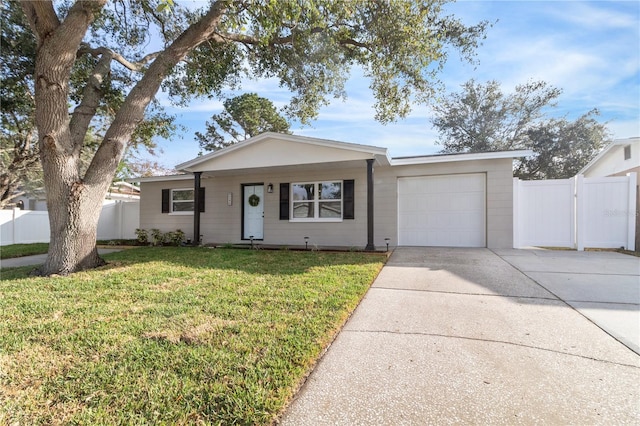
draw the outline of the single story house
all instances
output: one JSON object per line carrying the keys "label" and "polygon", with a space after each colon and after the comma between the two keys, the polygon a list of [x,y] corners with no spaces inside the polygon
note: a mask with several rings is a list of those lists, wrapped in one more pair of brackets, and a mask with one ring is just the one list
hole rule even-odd
{"label": "single story house", "polygon": [[606,146],[584,167],[580,170],[579,175],[583,175],[588,178],[593,177],[625,176],[629,173],[636,172],[636,211],[635,244],[636,250],[640,250],[640,215],[636,212],[640,212],[640,182],[638,176],[640,176],[640,137],[631,137],[633,138],[620,139],[614,140]]}
{"label": "single story house", "polygon": [[512,151],[391,158],[386,148],[292,135],[265,133],[221,150],[201,156],[176,166],[182,175],[149,177],[132,179],[141,185],[140,227],[146,229],[157,228],[164,232],[182,229],[192,241],[215,245],[257,242],[266,246],[287,247],[336,247],[372,250],[397,246],[441,246],[507,248],[513,246],[513,200],[512,163],[514,158],[531,155],[531,151]]}

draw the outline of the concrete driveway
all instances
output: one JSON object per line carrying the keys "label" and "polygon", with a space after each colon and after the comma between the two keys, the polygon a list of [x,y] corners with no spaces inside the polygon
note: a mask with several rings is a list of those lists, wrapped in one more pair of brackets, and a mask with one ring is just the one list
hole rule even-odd
{"label": "concrete driveway", "polygon": [[[495,253],[486,249],[399,248],[394,253],[353,315],[319,363],[281,420],[284,425],[513,424],[637,424],[640,417],[640,356],[559,298],[561,284],[549,291],[510,263],[532,275],[553,272],[541,267],[550,263],[536,253],[506,251]],[[588,262],[593,273],[620,274],[618,255],[605,259],[602,270],[590,258]],[[632,311],[635,298],[630,300],[620,304]],[[579,288],[579,279],[570,282]],[[595,303],[586,300],[571,303]],[[570,263],[557,259],[556,264]]]}
{"label": "concrete driveway", "polygon": [[613,252],[588,252],[545,250],[536,249],[528,250],[512,250],[494,250],[498,255],[546,289],[577,310],[615,338],[640,355],[640,258]]}

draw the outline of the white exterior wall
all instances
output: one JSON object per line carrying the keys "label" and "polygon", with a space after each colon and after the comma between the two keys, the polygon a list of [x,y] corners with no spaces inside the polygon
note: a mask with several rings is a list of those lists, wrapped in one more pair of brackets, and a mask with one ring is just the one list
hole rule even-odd
{"label": "white exterior wall", "polygon": [[[625,172],[632,171],[640,166],[640,138],[632,138],[627,141],[625,140],[616,141],[620,143],[614,146],[593,164],[582,173],[586,178],[595,177],[599,177],[616,175]],[[631,154],[630,158],[625,160],[624,155],[624,148],[630,145]]]}

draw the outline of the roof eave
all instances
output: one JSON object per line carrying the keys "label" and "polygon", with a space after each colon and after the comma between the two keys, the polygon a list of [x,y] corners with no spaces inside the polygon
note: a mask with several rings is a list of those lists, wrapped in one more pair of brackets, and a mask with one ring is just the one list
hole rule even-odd
{"label": "roof eave", "polygon": [[464,161],[485,160],[526,157],[534,155],[533,150],[518,150],[514,151],[505,151],[463,154],[447,154],[431,156],[412,157],[402,158],[392,158],[390,161],[391,166],[427,164]]}
{"label": "roof eave", "polygon": [[204,155],[180,164],[176,166],[177,170],[188,172],[197,171],[195,166],[212,159],[229,153],[269,138],[279,139],[287,141],[344,149],[368,153],[374,158],[383,157],[390,161],[387,148],[343,142],[325,139],[314,138],[296,135],[283,134],[271,132],[266,132],[209,154]]}
{"label": "roof eave", "polygon": [[160,182],[169,181],[192,180],[194,175],[190,174],[181,174],[179,175],[155,176],[131,178],[125,179],[126,182],[133,183]]}

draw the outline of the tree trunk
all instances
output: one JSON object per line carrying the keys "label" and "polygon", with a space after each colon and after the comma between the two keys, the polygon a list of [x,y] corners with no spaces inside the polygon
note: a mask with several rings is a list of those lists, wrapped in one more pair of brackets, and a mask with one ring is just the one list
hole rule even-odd
{"label": "tree trunk", "polygon": [[92,268],[105,263],[98,255],[96,245],[97,224],[103,198],[111,181],[111,177],[105,176],[105,182],[89,185],[85,184],[80,176],[79,159],[83,141],[73,141],[69,125],[68,97],[70,73],[81,41],[93,17],[92,11],[99,9],[106,0],[94,2],[82,2],[73,4],[63,24],[59,21],[50,1],[24,2],[23,8],[37,36],[38,43],[35,65],[35,119],[38,131],[40,157],[43,168],[50,227],[50,245],[46,262],[36,273],[43,275],[61,274],[65,275],[79,270]]}
{"label": "tree trunk", "polygon": [[100,188],[90,188],[79,182],[69,184],[58,181],[56,185],[48,185],[47,193],[50,229],[51,227],[50,244],[46,263],[35,273],[47,276],[53,274],[66,275],[77,271],[94,268],[105,264],[104,260],[99,257],[96,245],[97,225],[102,206],[102,200],[106,192]]}
{"label": "tree trunk", "polygon": [[[40,156],[43,168],[50,227],[50,246],[46,262],[36,273],[43,275],[66,274],[99,266],[105,263],[98,255],[96,245],[97,226],[103,199],[110,185],[121,157],[138,123],[143,120],[145,109],[157,92],[166,74],[195,47],[211,36],[224,13],[226,3],[215,2],[205,16],[186,30],[156,58],[126,98],[107,131],[84,176],[80,176],[79,159],[83,144],[84,134],[98,105],[99,80],[94,88],[89,87],[81,104],[84,108],[76,108],[73,121],[69,118],[68,101],[70,72],[83,37],[98,10],[104,6],[106,0],[74,3],[62,22],[57,18],[51,0],[23,1],[23,9],[38,39],[35,69],[35,92],[36,110],[35,117],[38,130]],[[95,71],[102,76],[108,73],[109,67],[102,67]]]}
{"label": "tree trunk", "polygon": [[[90,185],[84,182],[79,175],[79,158],[57,149],[51,137],[45,137],[41,147],[41,160],[46,177],[45,182],[50,228],[50,244],[47,259],[44,265],[34,273],[47,276],[54,274],[66,275],[78,271],[100,266],[105,263],[98,255],[96,245],[97,226],[102,206],[102,202],[112,178],[107,175],[100,184]],[[62,140],[70,135],[67,127],[57,145],[66,145]]]}

